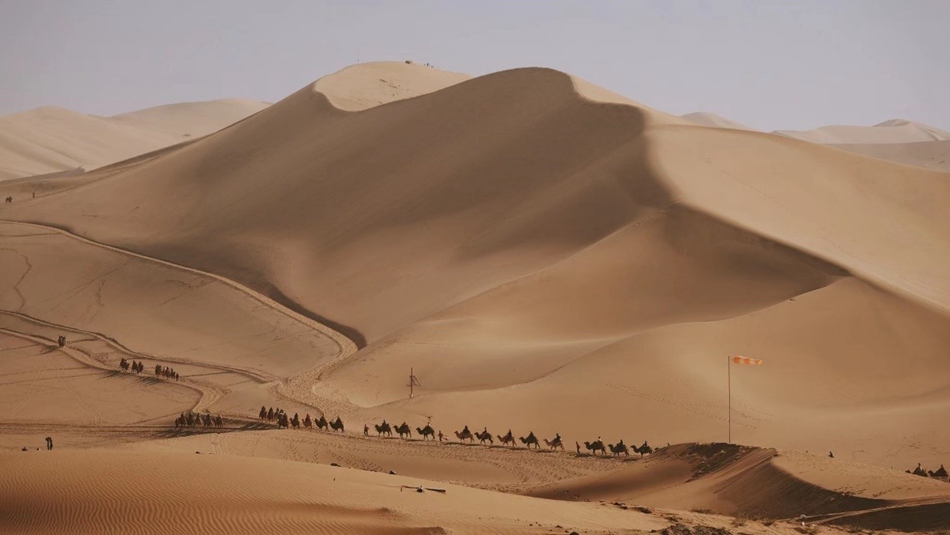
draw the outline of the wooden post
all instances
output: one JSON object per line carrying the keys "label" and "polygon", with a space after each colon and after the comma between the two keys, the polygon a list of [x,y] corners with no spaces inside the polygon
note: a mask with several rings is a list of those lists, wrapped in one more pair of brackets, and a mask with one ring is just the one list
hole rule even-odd
{"label": "wooden post", "polygon": [[731,357],[727,356],[727,376],[728,388],[727,386],[728,394],[728,443],[731,444],[732,443],[731,438]]}

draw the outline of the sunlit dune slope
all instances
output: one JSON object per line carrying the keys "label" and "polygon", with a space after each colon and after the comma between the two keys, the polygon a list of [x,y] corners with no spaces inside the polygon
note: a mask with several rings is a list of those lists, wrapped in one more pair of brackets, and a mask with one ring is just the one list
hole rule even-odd
{"label": "sunlit dune slope", "polygon": [[[59,451],[47,452],[0,453],[5,469],[0,485],[0,530],[6,533],[107,533],[111,532],[232,534],[269,533],[550,533],[558,526],[590,532],[625,529],[658,530],[667,524],[656,516],[589,503],[566,503],[429,482],[417,479],[306,463],[190,454]],[[416,492],[413,487],[444,488],[445,492]]]}
{"label": "sunlit dune slope", "polygon": [[181,103],[159,106],[113,116],[107,119],[117,124],[136,127],[166,134],[178,138],[199,137],[209,134],[265,109],[270,104],[248,99],[222,99],[210,101]]}
{"label": "sunlit dune slope", "polygon": [[774,133],[784,136],[822,144],[878,144],[924,142],[950,140],[950,132],[926,125],[901,119],[892,119],[873,126],[860,126],[838,125],[827,126],[805,131],[780,130]]}
{"label": "sunlit dune slope", "polygon": [[841,144],[832,146],[839,149],[871,157],[935,170],[950,173],[950,140],[938,141],[907,143],[879,144]]}
{"label": "sunlit dune slope", "polygon": [[0,117],[0,180],[79,169],[90,170],[144,153],[217,131],[266,107],[264,103],[249,100],[226,99],[214,101],[172,104],[109,117],[91,116],[56,107],[43,107],[21,113]]}

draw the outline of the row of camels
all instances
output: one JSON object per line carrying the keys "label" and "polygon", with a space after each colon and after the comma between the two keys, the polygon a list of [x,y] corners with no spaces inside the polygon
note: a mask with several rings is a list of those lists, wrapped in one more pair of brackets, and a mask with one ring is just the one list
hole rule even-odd
{"label": "row of camels", "polygon": [[219,428],[223,426],[223,418],[219,415],[213,416],[209,413],[204,414],[194,413],[190,411],[183,413],[175,420],[175,428],[192,427],[197,427],[201,425],[206,428],[214,427]]}
{"label": "row of camels", "polygon": [[[592,442],[584,442],[586,449],[595,455],[601,454],[606,456],[608,450],[615,456],[623,455],[629,456],[631,450],[641,455],[652,454],[654,450],[646,441],[640,446],[626,446],[621,439],[616,445],[609,443],[606,447],[600,438]],[[539,440],[532,430],[527,437],[519,436],[517,440],[530,449],[541,449],[541,441],[550,450],[564,450],[563,439],[558,433],[550,440],[546,438]],[[468,442],[473,444],[477,438],[480,444],[494,445],[493,435],[485,428],[480,432],[472,432],[467,425],[460,431],[453,431],[459,442]],[[381,424],[373,424],[378,437],[387,436],[392,437],[394,430],[401,438],[412,439],[412,430],[405,420],[401,425],[393,426],[384,420]],[[439,442],[444,442],[444,434],[440,431],[436,432],[428,423],[424,428],[415,427],[417,434],[423,437],[424,441],[438,437]],[[495,435],[503,446],[517,446],[513,432],[509,429],[506,435]],[[369,435],[369,426],[364,424],[364,437]],[[575,442],[577,454],[581,454],[579,443]]]}
{"label": "row of camels", "polygon": [[333,421],[327,421],[323,415],[316,419],[312,419],[308,412],[303,420],[300,419],[298,413],[295,413],[292,418],[289,418],[286,412],[281,409],[267,408],[262,405],[259,415],[259,419],[266,421],[275,421],[279,428],[287,428],[292,427],[296,430],[302,426],[307,429],[314,427],[320,430],[330,430],[341,433],[345,432],[344,424],[339,416]]}
{"label": "row of camels", "polygon": [[[471,431],[467,425],[462,430],[453,432],[459,442],[474,444],[476,439],[482,444],[493,445],[496,437],[503,446],[517,447],[516,440],[529,449],[541,449],[542,442],[549,451],[565,449],[562,438],[558,433],[550,440],[546,438],[540,439],[531,431],[527,436],[520,436],[516,439],[511,429],[504,435],[493,435],[485,428],[481,431]],[[281,407],[276,409],[262,406],[258,415],[262,421],[276,422],[279,428],[313,428],[345,432],[344,425],[339,415],[334,421],[328,421],[322,415],[317,419],[312,419],[308,412],[302,421],[296,412],[291,419]],[[631,450],[642,457],[646,454],[651,454],[655,451],[646,441],[640,446],[628,446],[621,440],[616,444],[606,444],[599,438],[591,442],[586,441],[582,443],[590,454],[607,456],[609,451],[613,456],[629,456]],[[392,437],[395,432],[400,438],[412,440],[412,429],[407,422],[397,425],[393,425],[384,420],[381,424],[373,424],[378,437]],[[423,427],[416,427],[414,431],[426,441],[438,439],[440,443],[445,441],[446,437],[441,430],[437,431],[428,423]],[[363,435],[368,437],[370,433],[370,425],[364,425]],[[581,444],[575,441],[576,454],[581,455]]]}
{"label": "row of camels", "polygon": [[[128,371],[131,369],[131,373],[142,373],[144,370],[144,365],[142,362],[133,360],[131,362],[124,357],[120,359],[119,367],[124,371]],[[155,369],[155,376],[161,378],[180,380],[180,375],[172,368],[156,364]],[[60,337],[63,344],[65,343],[65,337]]]}
{"label": "row of camels", "polygon": [[939,469],[935,471],[927,470],[922,469],[921,465],[919,462],[917,466],[913,471],[909,470],[904,471],[907,473],[924,477],[947,480],[949,476],[947,471],[941,463]]}

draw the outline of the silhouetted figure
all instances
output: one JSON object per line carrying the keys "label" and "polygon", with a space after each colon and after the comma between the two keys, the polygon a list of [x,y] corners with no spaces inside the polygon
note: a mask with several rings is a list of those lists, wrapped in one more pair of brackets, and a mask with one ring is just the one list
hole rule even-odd
{"label": "silhouetted figure", "polygon": [[369,428],[367,424],[364,424],[364,428],[363,432],[364,436],[368,436],[369,430]]}
{"label": "silhouetted figure", "polygon": [[444,438],[444,436],[441,430],[439,430],[438,435],[439,441],[440,443],[443,442]]}
{"label": "silhouetted figure", "polygon": [[58,338],[58,346],[61,348],[65,346],[66,344],[66,337],[61,335]]}
{"label": "silhouetted figure", "polygon": [[580,455],[581,451],[580,450],[580,446],[578,442],[575,442],[576,449],[577,455]]}
{"label": "silhouetted figure", "polygon": [[46,437],[47,449],[48,450],[52,450],[53,448],[53,442],[51,437]]}
{"label": "silhouetted figure", "polygon": [[833,452],[831,451],[829,451],[829,458],[834,458]]}

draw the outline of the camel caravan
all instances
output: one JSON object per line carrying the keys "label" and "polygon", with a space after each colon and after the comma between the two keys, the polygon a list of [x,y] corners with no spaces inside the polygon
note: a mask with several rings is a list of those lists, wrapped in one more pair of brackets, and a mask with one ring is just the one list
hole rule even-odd
{"label": "camel caravan", "polygon": [[[462,430],[453,432],[458,443],[474,445],[476,440],[483,445],[493,446],[496,437],[502,446],[518,448],[516,440],[529,449],[542,450],[542,441],[547,451],[565,450],[562,437],[557,433],[552,439],[540,439],[531,431],[526,437],[520,436],[516,438],[510,428],[506,435],[492,435],[485,427],[481,432],[473,431],[466,425]],[[640,454],[641,459],[645,454],[651,454],[655,451],[646,441],[640,446],[626,446],[622,440],[615,444],[605,445],[599,437],[595,442],[584,442],[585,447],[589,454],[607,456],[608,451],[614,456],[630,457],[630,451]],[[412,432],[410,426],[405,422],[399,425],[394,426],[385,420],[380,424],[373,424],[378,438],[387,437],[392,438],[394,432],[404,439],[412,440]],[[440,443],[448,440],[441,430],[437,432],[428,424],[423,428],[416,427],[416,433],[425,441],[438,439]],[[370,425],[364,425],[363,436],[370,436]],[[580,443],[575,443],[577,455],[584,455],[581,450]]]}
{"label": "camel caravan", "polygon": [[[133,360],[130,362],[124,357],[120,359],[119,367],[124,371],[131,371],[132,373],[139,374],[144,372],[144,365],[142,362]],[[172,368],[156,364],[155,369],[155,376],[159,378],[172,379],[176,381],[180,381],[180,375]],[[62,343],[65,343],[65,338],[63,337]]]}
{"label": "camel caravan", "polygon": [[275,411],[274,407],[268,408],[262,406],[258,416],[260,420],[268,422],[276,423],[279,429],[288,428],[292,427],[298,430],[301,426],[308,430],[315,427],[319,430],[330,430],[341,433],[345,432],[344,424],[339,416],[333,421],[328,422],[322,414],[318,419],[312,419],[308,412],[303,420],[299,419],[299,414],[295,413],[291,419],[283,409],[278,407]]}
{"label": "camel caravan", "polygon": [[175,421],[175,428],[195,428],[201,426],[205,428],[219,428],[223,426],[223,418],[219,415],[213,416],[209,413],[203,414],[195,413],[189,411],[186,413],[182,413]]}
{"label": "camel caravan", "polygon": [[924,470],[919,462],[917,466],[914,470],[905,470],[906,473],[923,477],[927,477],[942,480],[946,482],[950,482],[950,476],[948,476],[948,472],[941,463],[939,469],[935,471]]}
{"label": "camel caravan", "polygon": [[[510,428],[505,435],[492,435],[485,427],[481,432],[472,430],[466,425],[462,430],[453,432],[459,444],[474,445],[477,439],[480,445],[494,446],[495,437],[503,447],[518,448],[518,441],[529,450],[542,450],[542,442],[546,451],[565,451],[562,437],[556,433],[552,439],[539,439],[532,431],[526,436],[516,437]],[[301,420],[296,412],[291,418],[282,408],[269,408],[262,406],[258,415],[260,420],[277,424],[278,428],[299,428],[324,430],[345,433],[344,424],[339,416],[333,421],[327,421],[324,416],[314,419],[308,414]],[[655,451],[646,441],[640,446],[626,446],[622,440],[615,444],[606,444],[598,437],[596,441],[583,443],[588,453],[582,453],[580,443],[575,442],[577,455],[600,455],[606,457],[609,451],[614,457],[629,457],[631,450],[642,457],[647,454],[651,454]],[[405,421],[398,425],[391,424],[384,419],[380,424],[371,424],[376,433],[376,438],[393,438],[397,435],[402,440],[413,440],[413,428]],[[428,423],[423,428],[415,427],[415,433],[425,441],[444,443],[449,440],[448,436]],[[370,437],[372,431],[369,424],[364,424],[363,437]]]}

